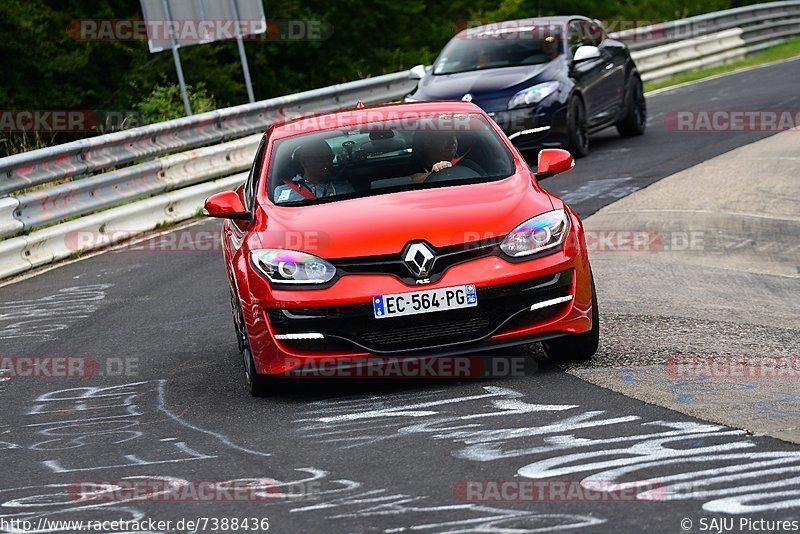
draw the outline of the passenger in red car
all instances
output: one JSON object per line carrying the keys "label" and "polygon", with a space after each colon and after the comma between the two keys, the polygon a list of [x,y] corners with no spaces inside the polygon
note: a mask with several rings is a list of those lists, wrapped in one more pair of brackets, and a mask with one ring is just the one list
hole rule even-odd
{"label": "passenger in red car", "polygon": [[297,149],[293,157],[302,169],[302,174],[297,175],[275,189],[275,198],[277,203],[301,200],[305,198],[317,198],[344,194],[354,192],[353,187],[349,182],[341,180],[333,180],[333,163],[334,155],[331,148],[324,140],[319,139],[311,141]]}

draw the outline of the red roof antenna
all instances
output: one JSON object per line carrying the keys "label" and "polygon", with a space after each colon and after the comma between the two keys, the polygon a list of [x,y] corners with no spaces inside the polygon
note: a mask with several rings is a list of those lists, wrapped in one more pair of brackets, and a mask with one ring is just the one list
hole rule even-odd
{"label": "red roof antenna", "polygon": [[355,109],[362,109],[365,107],[362,101],[360,100],[359,99],[356,105]]}

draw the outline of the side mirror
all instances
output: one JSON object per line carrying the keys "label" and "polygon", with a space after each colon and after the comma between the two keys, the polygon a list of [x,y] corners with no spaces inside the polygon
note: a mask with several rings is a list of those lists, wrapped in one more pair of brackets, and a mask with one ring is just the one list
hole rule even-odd
{"label": "side mirror", "polygon": [[574,167],[574,161],[572,156],[567,150],[559,149],[542,149],[538,156],[537,171],[535,175],[539,180],[559,174],[569,170]]}
{"label": "side mirror", "polygon": [[573,58],[573,62],[577,63],[600,58],[601,55],[598,47],[589,45],[583,45],[576,50]]}
{"label": "side mirror", "polygon": [[415,66],[409,70],[409,79],[422,79],[427,73],[425,66],[420,64]]}
{"label": "side mirror", "polygon": [[224,191],[207,198],[204,204],[204,214],[208,216],[220,218],[251,221],[252,217],[251,213],[246,210],[238,194],[233,191]]}

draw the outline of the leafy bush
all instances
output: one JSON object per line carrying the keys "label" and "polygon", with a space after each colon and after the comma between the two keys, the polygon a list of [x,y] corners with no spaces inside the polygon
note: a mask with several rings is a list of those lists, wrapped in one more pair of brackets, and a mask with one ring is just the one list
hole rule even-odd
{"label": "leafy bush", "polygon": [[[150,94],[137,104],[137,110],[140,115],[140,124],[147,124],[169,120],[185,116],[185,110],[179,85],[168,84],[164,85],[159,84],[154,87]],[[204,85],[202,81],[193,87],[187,85],[187,91],[193,114],[198,114],[216,109],[218,106],[213,96],[208,93]]]}

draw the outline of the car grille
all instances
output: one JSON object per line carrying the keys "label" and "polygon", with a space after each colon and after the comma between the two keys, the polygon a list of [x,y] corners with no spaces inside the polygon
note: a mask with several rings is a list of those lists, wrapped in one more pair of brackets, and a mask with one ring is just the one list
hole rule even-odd
{"label": "car grille", "polygon": [[528,311],[531,304],[566,295],[571,292],[573,271],[569,270],[553,275],[478,289],[478,306],[426,314],[375,319],[371,303],[344,306],[296,309],[268,309],[267,314],[276,334],[313,332],[323,334],[325,339],[289,341],[282,342],[303,350],[329,350],[336,348],[362,349],[376,354],[407,353],[480,341],[494,334],[504,326],[526,324],[552,316],[563,307],[555,306],[532,312]]}
{"label": "car grille", "polygon": [[424,343],[430,340],[440,340],[463,336],[471,336],[484,331],[491,325],[490,317],[480,316],[464,320],[442,322],[431,324],[426,324],[403,328],[393,328],[386,330],[363,331],[360,336],[366,343],[376,346],[411,346],[415,343]]}
{"label": "car grille", "polygon": [[[434,283],[439,280],[446,270],[455,265],[498,253],[501,238],[493,238],[482,241],[466,243],[445,247],[434,247],[428,243],[436,258],[432,269],[427,278]],[[347,258],[331,260],[339,275],[352,274],[390,274],[410,285],[415,283],[416,279],[411,274],[402,259],[400,252],[399,253],[362,258]]]}

